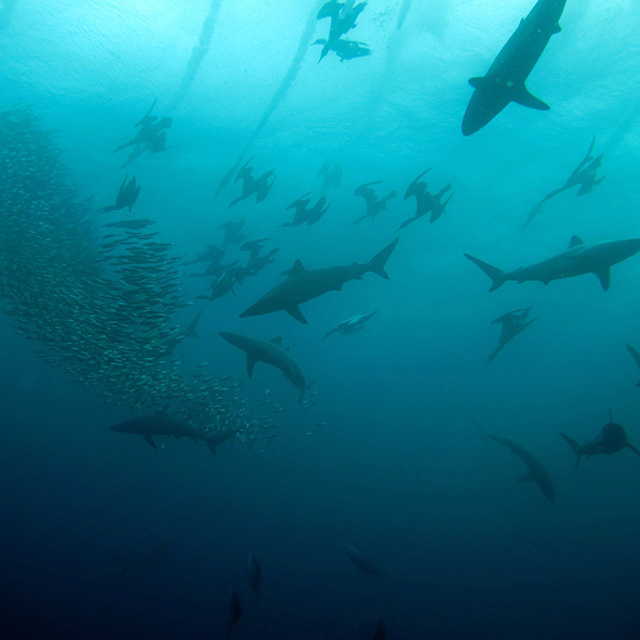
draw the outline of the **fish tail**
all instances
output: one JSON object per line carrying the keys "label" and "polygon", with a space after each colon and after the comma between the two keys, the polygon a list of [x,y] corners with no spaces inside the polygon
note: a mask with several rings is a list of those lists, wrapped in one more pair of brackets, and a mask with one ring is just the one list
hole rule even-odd
{"label": "fish tail", "polygon": [[374,256],[366,266],[367,270],[375,273],[385,279],[390,279],[384,269],[385,264],[398,243],[398,238],[397,238],[384,248],[384,249]]}
{"label": "fish tail", "polygon": [[560,436],[567,442],[576,456],[576,469],[578,468],[580,460],[582,454],[580,445],[572,438],[564,433],[559,431]]}
{"label": "fish tail", "polygon": [[465,253],[464,256],[475,264],[487,275],[491,278],[492,282],[490,289],[490,291],[494,291],[506,282],[505,273],[504,271],[487,263],[476,258],[475,257]]}

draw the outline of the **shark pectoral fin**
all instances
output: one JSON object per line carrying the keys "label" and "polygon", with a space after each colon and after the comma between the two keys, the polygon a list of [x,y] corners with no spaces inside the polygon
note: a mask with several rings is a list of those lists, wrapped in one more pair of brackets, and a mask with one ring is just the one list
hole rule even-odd
{"label": "shark pectoral fin", "polygon": [[308,324],[306,319],[301,312],[298,306],[296,305],[294,306],[286,307],[285,311],[295,319],[300,322],[304,324]]}
{"label": "shark pectoral fin", "polygon": [[523,83],[520,88],[515,91],[512,98],[512,101],[526,107],[538,110],[549,110],[550,106],[530,93]]}
{"label": "shark pectoral fin", "polygon": [[152,448],[156,449],[158,448],[154,441],[153,440],[151,435],[149,434],[142,434],[145,440]]}
{"label": "shark pectoral fin", "polygon": [[600,281],[603,290],[608,291],[610,284],[610,271],[609,266],[599,271],[595,271],[594,273]]}
{"label": "shark pectoral fin", "polygon": [[300,259],[297,259],[294,264],[288,275],[291,276],[297,275],[302,273],[306,271],[306,269]]}
{"label": "shark pectoral fin", "polygon": [[530,473],[527,474],[521,477],[517,478],[517,482],[529,482],[534,481],[534,476]]}
{"label": "shark pectoral fin", "polygon": [[216,455],[216,444],[214,440],[212,439],[208,440],[206,440],[206,443],[211,452],[215,455]]}
{"label": "shark pectoral fin", "polygon": [[251,378],[253,374],[255,365],[257,361],[250,356],[248,354],[247,359],[247,364],[246,362],[248,378]]}

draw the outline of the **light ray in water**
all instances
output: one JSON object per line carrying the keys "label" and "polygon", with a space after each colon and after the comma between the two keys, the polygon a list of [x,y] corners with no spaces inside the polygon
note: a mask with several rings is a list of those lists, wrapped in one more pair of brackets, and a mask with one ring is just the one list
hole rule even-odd
{"label": "light ray in water", "polygon": [[193,48],[191,54],[187,67],[179,88],[174,99],[173,108],[176,108],[185,97],[195,78],[201,66],[203,59],[209,50],[211,41],[216,24],[222,0],[211,0],[208,13],[203,23],[198,42]]}
{"label": "light ray in water", "polygon": [[396,27],[397,31],[401,29],[403,25],[410,8],[412,0],[403,0],[399,13]]}
{"label": "light ray in water", "polygon": [[296,52],[279,86],[273,95],[254,132],[244,146],[235,163],[222,178],[216,192],[216,196],[221,192],[240,166],[244,158],[259,136],[273,114],[286,96],[296,77],[301,63],[310,45],[316,27],[318,11],[327,0],[320,0],[313,5],[304,29],[301,35]]}

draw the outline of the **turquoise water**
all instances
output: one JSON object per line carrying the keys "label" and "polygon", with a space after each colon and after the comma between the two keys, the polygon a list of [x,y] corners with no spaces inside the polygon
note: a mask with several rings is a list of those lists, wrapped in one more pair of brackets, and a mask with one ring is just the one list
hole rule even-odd
{"label": "turquoise water", "polygon": [[[638,457],[629,449],[581,460],[580,467],[558,431],[586,443],[613,417],[639,446],[637,367],[625,344],[640,348],[636,318],[640,256],[613,265],[608,292],[592,274],[549,282],[508,283],[489,293],[490,279],[462,255],[467,253],[508,271],[564,252],[574,234],[590,244],[639,237],[637,168],[640,151],[638,94],[640,8],[631,0],[568,0],[560,24],[526,83],[531,92],[552,107],[543,112],[511,104],[480,132],[463,138],[460,123],[473,91],[467,79],[484,74],[533,1],[370,0],[346,38],[366,43],[372,54],[343,62],[310,43],[328,35],[329,19],[315,19],[322,2],[84,0],[3,2],[0,9],[0,109],[17,115],[2,120],[1,226],[3,384],[1,638],[119,638],[222,637],[227,626],[229,589],[237,591],[245,607],[232,638],[370,638],[378,615],[385,620],[391,638],[638,638]],[[245,319],[237,316],[279,283],[298,258],[309,270],[366,262],[397,237],[400,241],[385,266],[389,281],[371,273],[301,305],[307,326],[281,311]],[[243,218],[248,240],[261,240],[274,261],[218,299],[205,301],[214,277],[190,277],[206,263],[188,264],[209,245],[223,246],[223,223]],[[205,444],[156,436],[156,452],[142,438],[109,431],[116,422],[156,409],[187,417],[200,427],[240,428],[211,455]],[[102,252],[110,232],[139,246],[147,240],[103,224],[139,218],[152,220],[153,242],[170,244],[157,264],[145,260],[135,274],[154,295],[123,299],[116,264],[128,245]],[[279,335],[312,384],[301,406],[297,391],[278,371],[260,362],[249,380],[243,354],[218,337],[221,330],[267,340]],[[114,152],[157,99],[152,114],[172,118],[164,151],[140,156],[121,170],[130,149]],[[515,439],[534,452],[554,481],[555,502],[548,502],[534,483],[518,483],[525,465],[499,443],[482,440],[473,420],[491,434]],[[294,213],[286,207],[308,191],[314,204],[324,188],[317,172],[326,161],[343,167],[340,185],[326,189],[328,212],[313,226],[281,227]],[[575,187],[555,196],[524,229],[531,207],[570,177],[594,138],[603,182],[580,198]],[[398,231],[417,206],[404,192],[417,175],[430,168],[423,178],[432,194],[451,184],[448,208],[432,225],[426,216]],[[262,203],[250,197],[227,209],[243,184],[222,178],[251,159],[254,179],[272,168],[277,179]],[[528,306],[537,320],[486,364],[501,335],[492,319]],[[375,218],[352,224],[366,212],[356,187],[378,179],[377,194],[398,193]],[[132,211],[99,212],[112,203],[126,174],[142,187]],[[171,353],[161,353],[162,328],[185,328],[201,308],[197,339],[180,340]],[[352,545],[373,559],[385,577],[366,576],[348,560],[344,545]],[[360,332],[322,337],[334,326],[358,313],[377,311]],[[243,574],[251,550],[262,568],[261,598],[256,604]],[[247,264],[248,254],[238,244],[225,247],[225,263]],[[171,562],[144,562],[159,543],[166,545]],[[119,556],[138,561],[123,573]],[[140,328],[156,312],[154,331]],[[158,282],[177,276],[164,294]]]}

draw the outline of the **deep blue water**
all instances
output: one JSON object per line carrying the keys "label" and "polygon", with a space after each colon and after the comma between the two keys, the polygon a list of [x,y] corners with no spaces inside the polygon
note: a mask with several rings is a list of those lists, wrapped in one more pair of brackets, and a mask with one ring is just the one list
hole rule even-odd
{"label": "deep blue water", "polygon": [[[638,327],[640,256],[614,265],[608,292],[592,274],[550,282],[509,283],[489,294],[490,280],[462,255],[467,252],[507,270],[561,253],[575,233],[588,243],[638,237],[640,134],[638,101],[640,9],[633,0],[568,0],[559,34],[553,36],[526,85],[552,108],[544,113],[511,104],[481,131],[465,139],[459,127],[472,91],[466,80],[482,74],[533,4],[532,0],[370,0],[348,37],[370,45],[372,55],[342,62],[309,43],[327,36],[329,21],[314,19],[322,2],[234,0],[128,0],[8,0],[0,4],[0,109],[28,108],[39,119],[31,128],[52,132],[75,202],[88,199],[89,224],[99,243],[107,220],[152,218],[157,241],[173,243],[169,254],[187,262],[210,245],[222,245],[221,223],[244,216],[250,239],[266,238],[276,261],[220,299],[201,301],[212,279],[187,277],[198,267],[181,264],[180,288],[192,306],[178,310],[172,321],[185,326],[202,306],[198,340],[185,339],[176,349],[186,377],[203,368],[234,385],[251,416],[277,422],[277,429],[220,445],[214,458],[202,443],[158,437],[155,452],[142,438],[110,432],[109,426],[132,415],[127,403],[109,403],[33,352],[48,346],[14,331],[16,315],[0,315],[2,436],[0,451],[0,637],[9,639],[88,638],[105,639],[224,638],[230,589],[238,591],[245,610],[230,637],[334,640],[369,638],[378,615],[385,619],[389,638],[533,638],[640,639],[639,460],[631,450],[581,460],[579,469],[559,430],[585,443],[612,417],[626,428],[630,442],[640,446],[639,369],[624,345],[640,346]],[[370,273],[301,306],[309,325],[300,324],[283,311],[240,320],[239,314],[277,283],[298,257],[309,269],[365,262],[397,236],[400,242],[387,263],[388,282]],[[60,290],[58,326],[76,327],[66,305],[76,290],[42,275],[53,290],[36,289],[25,271],[35,250],[65,261],[31,212],[36,186],[17,211],[40,243],[5,242],[8,205],[0,200],[2,265],[19,255],[19,269],[0,274],[3,281],[16,281],[34,304]],[[242,353],[220,339],[218,331],[234,331],[266,340],[281,335],[316,391],[311,409],[297,404],[297,393],[279,372],[260,363],[249,381]],[[163,153],[145,153],[121,171],[127,152],[113,153],[156,98],[155,114],[174,118]],[[293,216],[285,207],[304,193],[323,189],[317,171],[325,161],[342,164],[342,184],[326,193],[331,208],[314,226],[279,227]],[[530,225],[522,229],[531,206],[563,183],[584,155],[594,135],[605,181],[582,198],[572,188],[549,201]],[[533,483],[518,483],[524,464],[498,443],[482,440],[472,419],[489,432],[522,441],[538,456],[553,478],[557,500],[549,503]],[[424,179],[433,194],[450,182],[454,196],[442,217],[430,225],[426,216],[396,234],[416,205],[403,194],[416,175],[431,167]],[[263,203],[251,198],[226,211],[242,187],[232,180],[215,196],[222,178],[243,153],[257,176],[273,168],[278,179]],[[527,306],[538,320],[485,364],[499,337],[496,316]],[[377,179],[379,193],[399,192],[376,218],[353,225],[365,208],[353,189]],[[143,187],[132,212],[99,213],[114,197],[127,171]],[[159,543],[167,544],[169,561],[123,573],[115,555],[141,560]],[[358,312],[379,310],[355,335],[322,337],[332,326]],[[344,545],[353,545],[375,560],[385,577],[366,576],[348,560]],[[256,603],[245,580],[245,564],[252,550],[263,568],[261,598]],[[19,172],[40,172],[41,147],[24,148]],[[117,330],[119,320],[98,306],[90,311]],[[245,262],[247,253],[232,245],[225,260]],[[0,175],[2,194],[14,189],[14,173]],[[76,334],[80,348],[91,349],[85,335]],[[118,365],[99,373],[119,378]]]}

